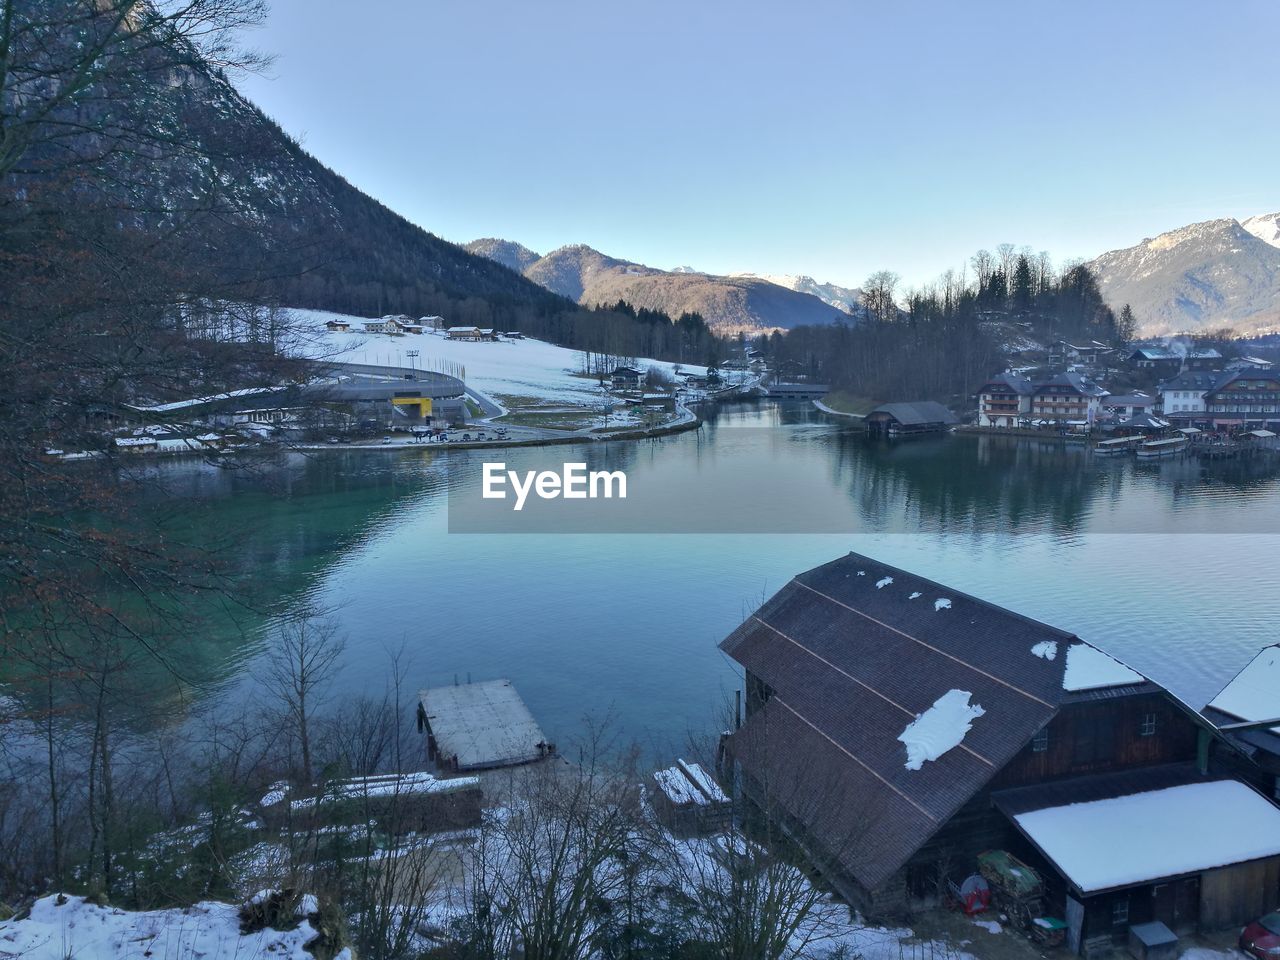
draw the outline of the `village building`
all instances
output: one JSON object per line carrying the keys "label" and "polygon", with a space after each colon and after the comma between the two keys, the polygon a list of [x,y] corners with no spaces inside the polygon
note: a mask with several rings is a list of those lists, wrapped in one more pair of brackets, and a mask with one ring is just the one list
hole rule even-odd
{"label": "village building", "polygon": [[945,406],[935,401],[883,403],[868,413],[864,420],[869,432],[897,437],[943,432],[959,422],[954,414]]}
{"label": "village building", "polygon": [[1198,760],[1202,737],[1213,736],[1211,724],[1153,681],[1069,633],[864,556],[852,554],[796,576],[719,645],[745,670],[746,722],[722,741],[722,772],[789,835],[842,897],[870,915],[893,915],[974,873],[979,853],[1002,849],[1034,868],[1044,880],[1046,915],[1065,920],[1069,946],[1087,954],[1125,942],[1133,925],[1158,920],[1177,932],[1242,923],[1274,906],[1280,896],[1280,809],[1239,779],[1209,772]]}
{"label": "village building", "polygon": [[674,395],[661,393],[644,394],[641,399],[641,405],[643,409],[672,413],[676,412],[676,399]]}
{"label": "village building", "polygon": [[[831,389],[829,385],[824,383],[803,382],[775,382],[768,385],[765,391],[768,396],[783,399],[819,399],[827,395]],[[719,384],[718,374],[713,377],[709,374],[709,380],[712,385]]]}
{"label": "village building", "polygon": [[351,325],[349,321],[340,319],[331,319],[325,322],[326,328],[331,331],[340,332],[348,332]]}
{"label": "village building", "polygon": [[1205,394],[1215,387],[1225,376],[1220,373],[1186,371],[1159,383],[1156,389],[1160,399],[1159,411],[1165,416],[1187,421],[1204,418],[1205,408]]}
{"label": "village building", "polygon": [[1255,370],[1240,370],[1227,375],[1205,393],[1205,413],[1216,427],[1280,430],[1280,372]]}
{"label": "village building", "polygon": [[555,750],[508,679],[453,685],[420,691],[417,718],[418,729],[426,736],[427,758],[441,771],[454,773],[526,764],[554,756]]}
{"label": "village building", "polygon": [[477,341],[482,339],[482,333],[480,328],[473,326],[455,326],[447,328],[446,335],[451,340],[464,340]]}
{"label": "village building", "polygon": [[363,322],[363,328],[366,333],[394,334],[402,333],[398,321],[392,317],[384,317],[374,320],[368,320]]}
{"label": "village building", "polygon": [[1015,427],[1023,424],[1030,415],[1034,387],[1030,380],[1017,374],[1006,372],[989,379],[978,391],[978,412],[977,425],[985,427]]}
{"label": "village building", "polygon": [[1259,370],[1268,371],[1273,369],[1275,365],[1273,361],[1255,356],[1240,356],[1227,362],[1224,367],[1225,371],[1248,370]]}
{"label": "village building", "polygon": [[1184,360],[1184,369],[1195,371],[1204,371],[1221,369],[1223,364],[1223,356],[1216,348],[1206,348],[1198,350],[1191,350],[1186,353]]}
{"label": "village building", "polygon": [[638,389],[642,376],[640,371],[632,367],[624,365],[618,365],[613,371],[610,377],[611,385],[614,390],[631,390]]}
{"label": "village building", "polygon": [[1152,370],[1159,374],[1168,376],[1178,373],[1183,367],[1183,354],[1165,346],[1139,346],[1130,353],[1127,359],[1127,364],[1132,368],[1142,370]]}
{"label": "village building", "polygon": [[1113,349],[1105,344],[1095,340],[1082,345],[1073,344],[1064,340],[1058,340],[1050,348],[1047,355],[1048,366],[1064,366],[1070,364],[1079,364],[1089,366],[1097,366],[1105,362],[1108,357],[1114,353]]}
{"label": "village building", "polygon": [[1076,372],[1065,372],[1036,383],[1031,399],[1031,417],[1035,420],[1068,423],[1072,422],[1091,424],[1098,418],[1102,403],[1110,393],[1092,381]]}
{"label": "village building", "polygon": [[1143,414],[1155,413],[1158,403],[1158,398],[1141,392],[1135,392],[1126,394],[1112,395],[1105,398],[1102,404],[1104,411],[1120,419],[1124,419]]}

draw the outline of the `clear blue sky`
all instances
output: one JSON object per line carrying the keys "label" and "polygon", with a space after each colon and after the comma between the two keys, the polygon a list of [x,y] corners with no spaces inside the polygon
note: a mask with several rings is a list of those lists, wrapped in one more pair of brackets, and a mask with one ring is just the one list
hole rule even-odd
{"label": "clear blue sky", "polygon": [[277,58],[267,75],[241,78],[240,88],[324,162],[413,221],[452,241],[501,235],[543,252],[574,241],[653,266],[799,273],[854,285],[881,267],[919,283],[1002,241],[1049,250],[1057,262],[1125,245],[1191,221],[1280,210],[1280,4],[1274,0],[1098,2],[843,2],[488,0],[274,0],[269,23],[249,40]]}

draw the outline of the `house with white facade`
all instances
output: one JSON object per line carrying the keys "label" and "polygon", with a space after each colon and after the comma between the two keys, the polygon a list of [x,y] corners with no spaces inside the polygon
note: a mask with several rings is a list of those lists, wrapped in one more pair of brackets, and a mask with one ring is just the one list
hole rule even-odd
{"label": "house with white facade", "polygon": [[1224,378],[1224,374],[1216,372],[1186,371],[1164,381],[1157,386],[1160,402],[1159,411],[1167,418],[1188,420],[1203,416],[1206,410],[1205,395]]}
{"label": "house with white facade", "polygon": [[1017,374],[1006,372],[991,378],[977,390],[978,412],[977,425],[987,427],[1016,427],[1030,416],[1031,402],[1034,387],[1030,380]]}

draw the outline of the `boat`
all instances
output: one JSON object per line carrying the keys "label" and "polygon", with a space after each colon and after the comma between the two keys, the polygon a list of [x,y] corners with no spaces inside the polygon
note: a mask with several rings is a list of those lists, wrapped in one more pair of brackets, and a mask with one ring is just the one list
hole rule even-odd
{"label": "boat", "polygon": [[1141,435],[1134,435],[1103,440],[1098,442],[1094,448],[1095,454],[1102,456],[1113,456],[1127,454],[1146,442],[1147,438]]}
{"label": "boat", "polygon": [[1137,448],[1137,457],[1143,459],[1160,458],[1178,455],[1187,449],[1189,442],[1185,436],[1149,440]]}

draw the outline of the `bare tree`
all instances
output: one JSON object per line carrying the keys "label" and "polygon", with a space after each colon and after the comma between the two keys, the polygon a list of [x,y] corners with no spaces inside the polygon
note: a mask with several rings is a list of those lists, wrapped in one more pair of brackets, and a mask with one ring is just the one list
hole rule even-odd
{"label": "bare tree", "polygon": [[324,702],[345,644],[335,622],[313,609],[307,609],[282,624],[274,647],[269,655],[267,673],[269,685],[283,707],[289,723],[291,735],[299,748],[300,764],[299,773],[304,783],[313,784],[312,737],[315,715]]}

